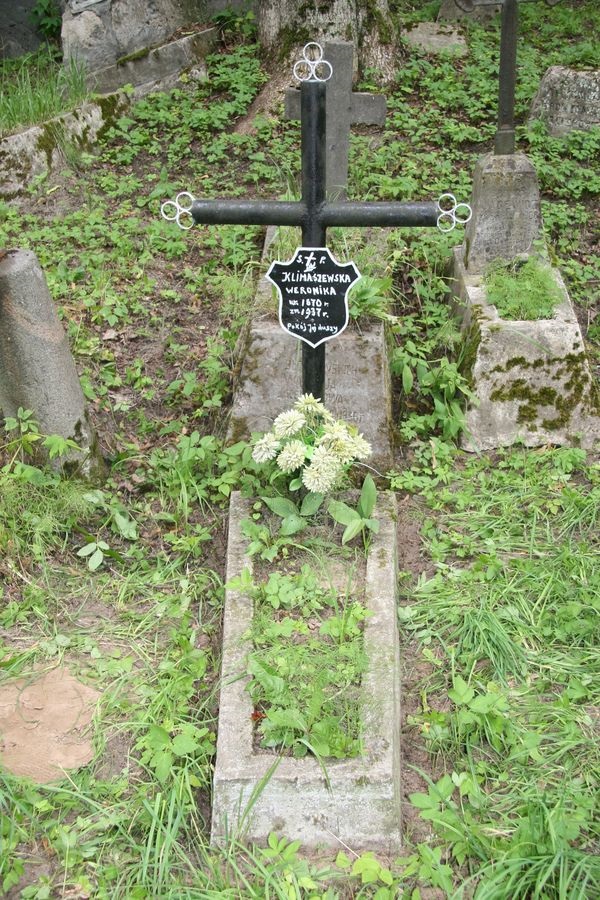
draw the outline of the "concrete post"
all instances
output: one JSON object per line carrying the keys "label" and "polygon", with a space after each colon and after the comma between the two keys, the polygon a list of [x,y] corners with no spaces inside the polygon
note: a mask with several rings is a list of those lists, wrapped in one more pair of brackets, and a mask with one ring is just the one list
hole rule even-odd
{"label": "concrete post", "polygon": [[65,332],[59,320],[42,270],[34,253],[28,250],[10,250],[0,261],[0,406],[5,416],[16,416],[19,407],[32,410],[43,435],[57,434],[77,442],[82,451],[72,453],[61,465],[78,469],[85,474],[97,473],[102,464],[96,448],[96,440],[87,418],[83,394]]}

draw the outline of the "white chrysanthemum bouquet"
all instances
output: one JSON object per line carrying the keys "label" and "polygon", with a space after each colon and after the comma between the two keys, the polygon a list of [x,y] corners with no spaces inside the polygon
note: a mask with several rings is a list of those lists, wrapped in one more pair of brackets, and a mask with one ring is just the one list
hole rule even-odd
{"label": "white chrysanthemum bouquet", "polygon": [[289,484],[290,490],[296,490],[303,485],[310,492],[324,494],[336,487],[353,462],[367,459],[372,452],[369,444],[354,426],[335,419],[322,403],[310,394],[302,395],[291,409],[281,413],[274,421],[272,429],[257,440],[253,450],[253,458],[258,464],[274,460],[281,473],[295,476]]}

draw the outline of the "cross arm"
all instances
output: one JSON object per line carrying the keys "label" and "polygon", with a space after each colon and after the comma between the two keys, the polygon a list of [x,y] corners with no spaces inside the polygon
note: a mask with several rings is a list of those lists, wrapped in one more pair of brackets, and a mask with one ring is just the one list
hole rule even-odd
{"label": "cross arm", "polygon": [[245,224],[268,225],[301,225],[306,215],[306,207],[304,203],[297,201],[246,201],[226,199],[217,200],[193,200],[190,212],[195,224]]}
{"label": "cross arm", "polygon": [[432,227],[437,225],[440,214],[440,208],[437,202],[350,202],[340,203],[330,203],[323,206],[320,214],[323,226],[344,226],[348,227],[363,226],[390,227]]}

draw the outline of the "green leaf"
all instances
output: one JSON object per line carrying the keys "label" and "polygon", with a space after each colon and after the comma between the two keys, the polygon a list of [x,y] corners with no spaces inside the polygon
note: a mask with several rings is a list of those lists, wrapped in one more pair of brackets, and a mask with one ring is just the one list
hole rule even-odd
{"label": "green leaf", "polygon": [[153,755],[151,763],[155,769],[156,776],[160,782],[165,782],[170,773],[173,765],[173,754],[167,751],[160,751]]}
{"label": "green leaf", "polygon": [[285,498],[279,497],[260,497],[263,501],[272,512],[281,518],[285,518],[292,515],[298,515],[298,510],[296,505],[291,501]]}
{"label": "green leaf", "polygon": [[379,533],[380,526],[380,522],[376,519],[369,518],[364,520],[363,525],[375,534]]}
{"label": "green leaf", "polygon": [[324,498],[323,494],[315,492],[309,492],[304,498],[301,505],[300,514],[303,516],[310,516],[315,514],[322,504]]}
{"label": "green leaf", "polygon": [[295,491],[299,490],[302,486],[302,482],[301,478],[296,478],[289,482],[289,490],[291,491]]}
{"label": "green leaf", "polygon": [[371,515],[375,506],[377,495],[377,491],[374,480],[368,473],[363,482],[358,507],[358,511],[363,518],[368,519]]}
{"label": "green leaf", "polygon": [[137,530],[136,523],[127,516],[117,511],[113,515],[113,520],[118,531],[122,536],[128,540],[132,540],[133,541],[137,539]]}
{"label": "green leaf", "polygon": [[300,516],[296,513],[294,513],[285,517],[282,522],[278,533],[282,536],[290,536],[299,532],[305,528],[307,524],[305,519]]}
{"label": "green leaf", "polygon": [[453,688],[447,691],[449,698],[457,705],[469,704],[475,695],[475,692],[459,674],[453,678]]}
{"label": "green leaf", "polygon": [[344,869],[349,868],[352,864],[350,859],[343,851],[339,851],[335,861],[335,865],[339,868]]}
{"label": "green leaf", "polygon": [[96,548],[93,554],[89,557],[88,562],[88,569],[93,572],[99,568],[102,563],[104,559],[104,555],[101,549]]}
{"label": "green leaf", "polygon": [[305,719],[297,709],[290,708],[288,709],[275,709],[267,711],[267,717],[270,722],[278,727],[287,728],[302,732],[307,732],[307,723]]}
{"label": "green leaf", "polygon": [[342,544],[344,545],[350,541],[362,531],[364,522],[360,517],[358,517],[350,523],[346,528],[342,537]]}
{"label": "green leaf", "polygon": [[185,756],[194,753],[198,747],[197,741],[189,735],[185,734],[179,734],[172,740],[172,747],[173,751],[176,756]]}
{"label": "green leaf", "polygon": [[405,394],[409,394],[413,388],[414,380],[413,374],[409,366],[405,364],[402,371],[402,381],[403,389]]}
{"label": "green leaf", "polygon": [[95,552],[97,548],[97,545],[95,541],[93,541],[80,548],[77,552],[77,557],[85,557],[89,556]]}
{"label": "green leaf", "polygon": [[349,525],[355,521],[361,521],[361,517],[359,516],[358,512],[350,507],[345,502],[333,500],[329,503],[328,512],[335,521],[344,525]]}

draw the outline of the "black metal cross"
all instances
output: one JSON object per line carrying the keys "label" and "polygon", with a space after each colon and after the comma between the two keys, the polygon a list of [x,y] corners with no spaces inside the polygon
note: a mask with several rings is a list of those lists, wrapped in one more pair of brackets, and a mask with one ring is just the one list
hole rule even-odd
{"label": "black metal cross", "polygon": [[[470,217],[470,209],[467,204],[458,203],[453,194],[445,194],[436,202],[326,202],[326,78],[319,74],[319,67],[330,66],[322,57],[322,51],[318,43],[305,46],[305,59],[295,65],[295,75],[301,82],[301,138],[302,192],[300,201],[248,201],[231,199],[197,200],[185,191],[174,201],[168,201],[162,205],[163,216],[185,228],[198,224],[243,224],[289,226],[300,226],[302,230],[302,246],[308,248],[324,248],[326,244],[326,229],[332,226],[361,227],[439,227],[444,231],[452,230],[457,223],[464,224]],[[323,400],[325,383],[325,346],[312,347],[304,343],[302,349],[303,391]],[[306,48],[318,48],[318,56],[312,60],[307,54],[313,51]],[[308,78],[298,74],[300,64],[308,71]],[[457,214],[459,206],[469,212],[464,218]],[[186,207],[178,199],[183,196],[190,202]],[[186,218],[194,220],[183,226],[181,219]]]}
{"label": "black metal cross", "polygon": [[[510,155],[515,153],[515,126],[514,115],[517,55],[518,7],[520,2],[528,2],[528,0],[455,0],[456,4],[467,13],[479,6],[496,6],[502,1],[498,104],[498,124],[495,138],[494,149],[495,155]],[[544,0],[550,7],[555,5],[561,0]]]}

